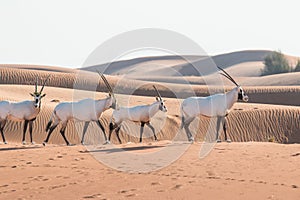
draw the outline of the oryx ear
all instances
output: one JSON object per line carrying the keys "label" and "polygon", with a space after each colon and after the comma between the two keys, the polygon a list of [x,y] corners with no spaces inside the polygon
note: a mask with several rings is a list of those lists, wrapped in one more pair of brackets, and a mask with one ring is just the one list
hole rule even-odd
{"label": "oryx ear", "polygon": [[30,93],[29,94],[34,97],[34,94]]}
{"label": "oryx ear", "polygon": [[42,98],[46,96],[46,94],[44,94],[40,97]]}
{"label": "oryx ear", "polygon": [[163,102],[166,102],[168,100],[163,100]]}

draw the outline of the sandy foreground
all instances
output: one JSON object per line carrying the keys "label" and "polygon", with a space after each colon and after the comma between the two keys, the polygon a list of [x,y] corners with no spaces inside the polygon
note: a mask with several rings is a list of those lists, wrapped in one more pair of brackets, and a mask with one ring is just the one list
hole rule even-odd
{"label": "sandy foreground", "polygon": [[[198,157],[202,143],[192,144],[184,154],[175,162],[159,170],[146,173],[130,173],[117,171],[99,162],[88,152],[84,146],[78,145],[69,147],[65,146],[51,145],[44,147],[40,145],[28,145],[24,146],[20,144],[0,145],[0,171],[1,175],[0,184],[0,199],[134,199],[244,199],[300,199],[300,144],[294,144],[287,145],[272,143],[246,142],[248,143],[224,143],[216,144],[208,156],[202,159]],[[132,153],[150,153],[139,144],[130,144],[129,147],[133,148]],[[156,147],[154,151],[160,151],[166,143],[162,141],[146,145]],[[121,145],[125,150],[128,145]]]}

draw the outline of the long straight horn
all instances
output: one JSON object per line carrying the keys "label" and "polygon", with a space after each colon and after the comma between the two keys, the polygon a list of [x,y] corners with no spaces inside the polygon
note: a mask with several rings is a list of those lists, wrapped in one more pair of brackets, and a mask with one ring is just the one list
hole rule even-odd
{"label": "long straight horn", "polygon": [[157,94],[161,101],[162,101],[162,98],[160,94],[155,85],[153,85],[153,87],[155,90]]}
{"label": "long straight horn", "polygon": [[42,87],[40,91],[40,95],[41,94],[44,88],[44,87],[48,80],[50,76],[49,74],[48,76],[44,82]]}
{"label": "long straight horn", "polygon": [[228,79],[237,86],[239,86],[236,82],[225,70],[218,66],[217,65],[218,69],[220,69],[223,73],[220,74],[222,75]]}
{"label": "long straight horn", "polygon": [[106,78],[101,72],[97,71],[100,76],[105,84],[109,92],[109,94],[113,95],[113,91],[110,84],[109,83]]}
{"label": "long straight horn", "polygon": [[37,88],[38,90],[37,86],[38,88],[38,77],[36,77],[35,86],[35,93],[37,93]]}

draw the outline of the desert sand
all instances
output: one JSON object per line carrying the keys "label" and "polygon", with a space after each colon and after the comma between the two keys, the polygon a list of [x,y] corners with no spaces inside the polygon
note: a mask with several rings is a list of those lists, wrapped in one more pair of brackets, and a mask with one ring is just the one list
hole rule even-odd
{"label": "desert sand", "polygon": [[[54,131],[46,147],[41,144],[46,137],[45,127],[55,106],[60,102],[80,100],[86,98],[105,98],[107,90],[97,74],[92,72],[97,68],[101,69],[102,65],[89,67],[82,70],[50,66],[0,64],[0,100],[22,101],[33,98],[28,93],[33,92],[36,76],[41,83],[48,75],[52,75],[44,90],[47,95],[42,101],[42,109],[34,124],[33,137],[36,144],[21,145],[23,122],[8,122],[4,130],[8,144],[0,144],[0,199],[159,199],[296,199],[300,198],[300,171],[299,167],[300,149],[300,109],[299,105],[300,91],[299,73],[293,73],[265,76],[260,76],[264,57],[269,51],[246,51],[213,56],[214,61],[225,68],[243,87],[250,98],[249,103],[236,103],[228,117],[228,133],[232,143],[216,143],[205,158],[199,158],[200,150],[217,130],[209,129],[215,125],[215,119],[201,117],[193,122],[191,129],[196,140],[194,144],[187,143],[187,137],[180,128],[180,104],[182,99],[192,95],[203,96],[232,89],[233,84],[211,72],[203,76],[194,74],[190,64],[178,57],[151,57],[115,62],[105,76],[114,88],[120,105],[130,105],[149,104],[155,101],[155,92],[151,85],[156,84],[166,102],[168,110],[166,114],[158,113],[153,120],[159,141],[155,142],[150,130],[145,130],[143,144],[138,144],[139,124],[126,122],[120,133],[123,144],[119,145],[115,136],[112,136],[112,144],[104,145],[103,134],[96,124],[91,123],[86,135],[86,146],[79,145],[84,122],[70,122],[67,127],[66,136],[73,145],[66,146],[59,132],[60,126]],[[156,169],[146,173],[125,171],[130,164],[125,162],[117,169],[95,159],[89,149],[108,157],[116,154],[120,150],[136,155],[150,155],[174,144],[179,148],[188,148],[179,159],[165,165],[164,156]],[[104,111],[101,121],[104,125],[107,133],[112,110]],[[203,63],[203,56],[191,56],[190,59],[199,64]],[[287,56],[290,62],[295,62],[298,58]],[[214,85],[216,78],[225,85]],[[124,76],[125,70],[136,71]],[[178,71],[186,76],[176,76]],[[145,77],[141,76],[144,72],[150,75]],[[143,163],[150,166],[151,161]],[[29,142],[29,133],[25,139]],[[221,140],[225,138],[221,132]]]}
{"label": "desert sand", "polygon": [[[45,148],[40,145],[24,146],[16,144],[0,146],[1,156],[1,166],[0,195],[2,199],[124,199],[233,199],[298,199],[300,195],[300,177],[299,168],[300,148],[299,144],[288,145],[269,143],[258,143],[249,142],[245,143],[217,144],[209,155],[203,159],[199,159],[198,155],[201,143],[193,144],[179,160],[163,169],[148,173],[132,174],[114,170],[100,163],[87,153],[85,147],[79,145],[69,147],[54,145],[50,145]],[[143,149],[136,148],[136,152]]]}

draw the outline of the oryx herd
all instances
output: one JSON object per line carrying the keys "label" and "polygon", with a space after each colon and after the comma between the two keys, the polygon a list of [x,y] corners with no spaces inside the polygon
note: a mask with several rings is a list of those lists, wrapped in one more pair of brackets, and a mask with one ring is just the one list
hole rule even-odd
{"label": "oryx herd", "polygon": [[[160,93],[153,84],[153,87],[157,94],[156,101],[149,105],[141,105],[130,107],[119,107],[111,86],[103,74],[98,72],[106,86],[109,94],[107,98],[97,100],[88,98],[75,102],[64,102],[60,103],[55,107],[53,112],[46,127],[47,136],[43,143],[44,147],[47,144],[53,131],[61,122],[61,127],[60,132],[67,145],[70,145],[65,133],[68,122],[72,120],[85,122],[81,142],[84,145],[84,138],[90,122],[95,122],[104,134],[105,144],[110,143],[111,136],[114,130],[121,145],[121,140],[119,136],[119,132],[124,121],[131,121],[140,124],[140,135],[139,142],[142,142],[142,137],[145,125],[151,129],[155,140],[157,140],[154,127],[151,124],[151,118],[159,111],[168,112]],[[220,142],[219,137],[219,129],[222,124],[226,142],[231,142],[227,136],[226,127],[226,117],[230,111],[235,102],[239,100],[247,102],[248,98],[244,91],[226,71],[219,67],[222,75],[237,86],[227,93],[220,93],[205,97],[190,97],[184,100],[181,105],[181,128],[185,130],[187,137],[190,142],[195,141],[189,128],[190,124],[196,117],[203,116],[217,118],[217,126],[216,141]],[[34,93],[30,94],[35,98],[31,101],[14,102],[4,101],[0,101],[0,130],[4,144],[7,143],[5,139],[4,130],[7,120],[18,121],[24,121],[23,138],[21,143],[26,144],[25,139],[26,130],[29,124],[30,142],[34,144],[32,136],[33,127],[33,123],[37,117],[41,109],[41,100],[47,94],[42,94],[44,88],[49,78],[49,75],[44,82],[40,91],[38,91],[38,77],[36,80]],[[109,137],[106,136],[105,129],[100,119],[104,111],[112,108],[113,111],[109,125]]]}

